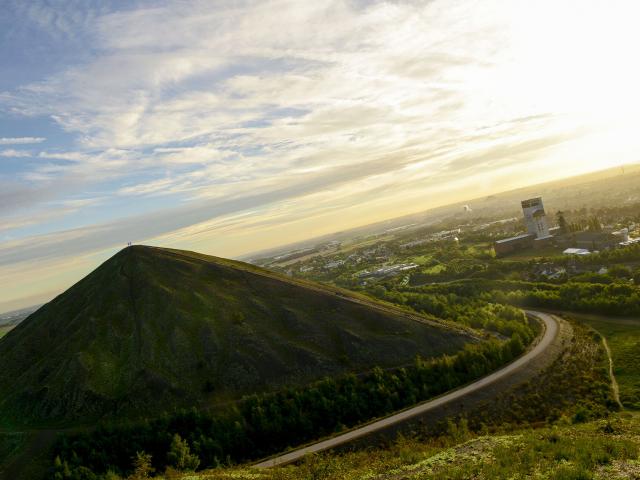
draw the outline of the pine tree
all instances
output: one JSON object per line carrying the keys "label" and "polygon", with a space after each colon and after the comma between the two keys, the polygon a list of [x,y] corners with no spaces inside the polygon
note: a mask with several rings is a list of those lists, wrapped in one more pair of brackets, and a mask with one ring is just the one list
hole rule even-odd
{"label": "pine tree", "polygon": [[560,232],[564,234],[568,232],[568,225],[566,219],[564,215],[564,212],[560,211],[558,212],[557,213],[557,217],[558,225],[560,228]]}

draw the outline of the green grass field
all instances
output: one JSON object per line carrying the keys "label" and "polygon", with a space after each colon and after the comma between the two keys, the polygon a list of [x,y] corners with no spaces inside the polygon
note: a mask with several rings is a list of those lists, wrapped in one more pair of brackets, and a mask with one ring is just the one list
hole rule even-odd
{"label": "green grass field", "polygon": [[620,387],[620,398],[626,409],[640,410],[640,319],[628,319],[587,315],[572,314],[576,319],[580,320],[594,328],[606,338],[612,353],[614,368],[614,374]]}
{"label": "green grass field", "polygon": [[548,247],[543,249],[528,249],[520,252],[516,252],[505,256],[502,260],[507,262],[512,261],[525,261],[538,259],[542,257],[555,257],[562,254],[562,249],[555,247]]}
{"label": "green grass field", "polygon": [[433,261],[433,255],[429,254],[424,254],[426,255],[421,255],[408,258],[407,260],[411,262],[413,262],[419,265],[424,265],[428,264]]}

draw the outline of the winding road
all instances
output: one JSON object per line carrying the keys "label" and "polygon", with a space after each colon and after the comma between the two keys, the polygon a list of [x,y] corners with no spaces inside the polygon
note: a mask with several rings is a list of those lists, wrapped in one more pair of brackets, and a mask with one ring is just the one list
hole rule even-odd
{"label": "winding road", "polygon": [[513,362],[503,368],[468,385],[409,409],[332,438],[271,458],[255,465],[258,468],[266,468],[285,465],[298,461],[308,454],[320,452],[346,444],[355,440],[380,431],[422,415],[445,404],[458,400],[478,390],[485,388],[514,373],[531,362],[550,347],[559,331],[558,321],[552,315],[540,312],[526,311],[528,315],[536,317],[544,323],[545,329],[541,339],[533,348]]}

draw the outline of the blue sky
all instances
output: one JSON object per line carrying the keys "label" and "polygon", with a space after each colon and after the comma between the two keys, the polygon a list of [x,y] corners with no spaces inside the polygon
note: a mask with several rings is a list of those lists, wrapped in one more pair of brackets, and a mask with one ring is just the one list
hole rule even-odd
{"label": "blue sky", "polygon": [[234,256],[510,188],[638,160],[638,137],[634,130],[638,108],[637,3],[629,1],[348,1],[121,1],[8,0],[0,13],[0,310],[50,298],[130,241],[193,249],[223,256]]}

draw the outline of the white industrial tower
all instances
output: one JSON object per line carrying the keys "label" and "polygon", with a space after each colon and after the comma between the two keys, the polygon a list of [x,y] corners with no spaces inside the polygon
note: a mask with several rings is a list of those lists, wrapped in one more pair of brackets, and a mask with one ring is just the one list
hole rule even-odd
{"label": "white industrial tower", "polygon": [[528,233],[535,235],[537,240],[550,237],[548,223],[541,196],[540,197],[522,201],[522,206],[526,225]]}

